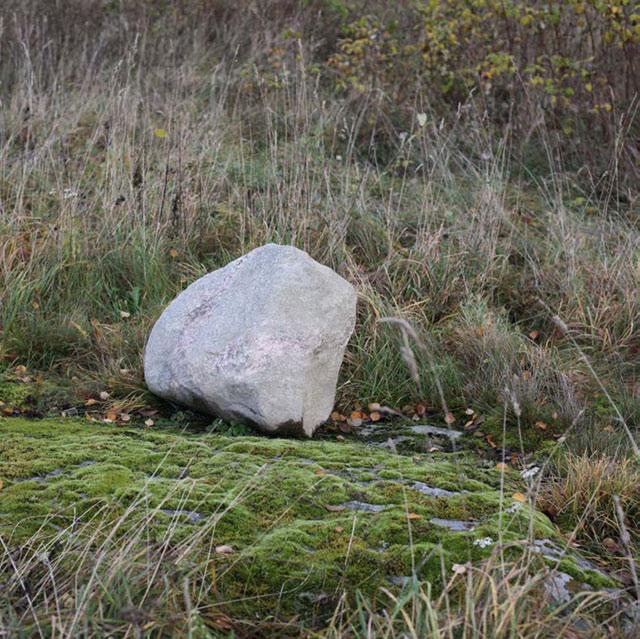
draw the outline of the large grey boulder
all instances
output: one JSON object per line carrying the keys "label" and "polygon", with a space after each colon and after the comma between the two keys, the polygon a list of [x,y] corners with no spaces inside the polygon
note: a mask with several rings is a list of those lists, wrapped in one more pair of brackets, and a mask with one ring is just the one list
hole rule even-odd
{"label": "large grey boulder", "polygon": [[152,329],[144,354],[144,371],[148,388],[159,396],[209,414],[250,424],[267,433],[298,433],[310,436],[329,415],[333,407],[337,380],[346,345],[355,325],[356,291],[350,284],[331,269],[316,262],[307,253],[290,246],[268,244],[195,281],[167,307]]}

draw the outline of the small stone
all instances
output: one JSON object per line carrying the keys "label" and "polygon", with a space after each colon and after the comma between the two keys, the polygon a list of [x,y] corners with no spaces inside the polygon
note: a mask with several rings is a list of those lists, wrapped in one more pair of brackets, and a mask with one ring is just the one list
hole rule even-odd
{"label": "small stone", "polygon": [[218,554],[230,554],[234,553],[234,550],[232,546],[228,545],[220,545],[215,547],[215,552]]}

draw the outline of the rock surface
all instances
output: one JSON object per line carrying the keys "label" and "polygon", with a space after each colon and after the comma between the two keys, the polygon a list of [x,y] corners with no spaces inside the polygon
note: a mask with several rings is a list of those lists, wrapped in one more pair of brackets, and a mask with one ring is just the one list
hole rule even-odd
{"label": "rock surface", "polygon": [[268,244],[197,280],[184,291],[165,309],[152,330],[145,349],[144,364],[146,382],[150,390],[161,397],[228,420],[248,423],[267,433],[303,433],[309,436],[329,415],[333,407],[337,379],[345,348],[355,324],[356,291],[346,280],[294,247]]}

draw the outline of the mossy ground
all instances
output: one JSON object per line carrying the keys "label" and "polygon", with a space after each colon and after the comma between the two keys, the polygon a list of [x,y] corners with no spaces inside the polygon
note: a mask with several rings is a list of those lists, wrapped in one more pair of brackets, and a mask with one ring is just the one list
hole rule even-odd
{"label": "mossy ground", "polygon": [[[524,505],[506,514],[517,481],[467,452],[399,455],[380,447],[348,441],[306,441],[249,436],[233,437],[176,428],[117,427],[78,419],[44,419],[0,418],[0,534],[10,548],[17,548],[37,532],[54,534],[96,515],[120,521],[118,534],[124,539],[145,518],[150,543],[161,543],[170,532],[173,544],[190,538],[192,555],[204,555],[216,546],[231,546],[234,553],[217,556],[208,589],[247,615],[304,614],[334,605],[338,590],[373,592],[412,574],[437,586],[455,563],[476,562],[492,552],[493,544],[483,548],[473,542],[485,538],[513,543],[514,552],[523,545],[532,521],[534,537],[549,539],[557,534],[547,518]],[[457,532],[431,522],[432,518],[478,522],[473,530]],[[455,493],[444,497],[430,496],[414,488],[416,482]],[[375,511],[353,510],[354,503],[383,507]],[[206,532],[198,539],[198,528]]]}

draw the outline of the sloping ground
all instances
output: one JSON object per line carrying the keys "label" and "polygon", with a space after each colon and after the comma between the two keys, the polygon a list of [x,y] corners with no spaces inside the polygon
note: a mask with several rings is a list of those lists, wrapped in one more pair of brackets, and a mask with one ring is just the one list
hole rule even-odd
{"label": "sloping ground", "polygon": [[[142,563],[152,573],[161,562],[171,562],[177,575],[197,581],[198,607],[225,610],[228,614],[289,619],[295,616],[312,622],[332,612],[341,591],[373,593],[379,586],[399,587],[414,575],[439,587],[450,576],[453,565],[479,561],[501,547],[508,558],[532,548],[540,559],[530,564],[540,570],[545,563],[574,578],[576,585],[615,586],[613,582],[580,557],[567,557],[550,521],[513,497],[519,475],[501,472],[468,452],[399,455],[375,445],[345,441],[304,441],[246,436],[234,437],[169,429],[107,426],[83,420],[0,418],[0,534],[6,551],[18,558],[37,543],[44,544],[46,559],[90,566],[87,589],[117,580],[117,556],[125,556],[136,540],[143,542]],[[18,592],[21,587],[5,561],[0,580]],[[33,582],[30,595],[34,601],[46,595]],[[142,608],[151,585],[139,601],[129,602]]]}

